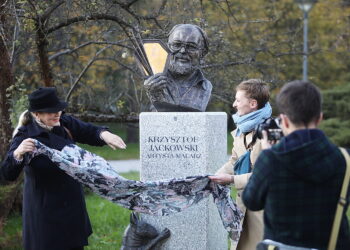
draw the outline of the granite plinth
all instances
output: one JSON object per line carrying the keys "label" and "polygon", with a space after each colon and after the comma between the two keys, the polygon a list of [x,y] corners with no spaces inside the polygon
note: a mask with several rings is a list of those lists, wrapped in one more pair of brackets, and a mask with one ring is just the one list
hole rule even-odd
{"label": "granite plinth", "polygon": [[[225,161],[227,157],[227,115],[223,112],[154,112],[140,114],[140,147],[141,169],[140,173],[142,181],[167,179],[198,175],[213,174]],[[172,235],[161,245],[161,249],[202,250],[227,250],[227,233],[222,224],[219,214],[211,196],[206,199],[182,212],[169,216],[162,217],[142,215],[143,219],[160,230],[166,227],[170,229]]]}

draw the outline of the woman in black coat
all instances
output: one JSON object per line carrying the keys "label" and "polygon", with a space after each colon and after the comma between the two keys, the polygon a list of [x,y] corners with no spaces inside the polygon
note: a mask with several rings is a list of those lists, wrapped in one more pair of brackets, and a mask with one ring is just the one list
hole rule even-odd
{"label": "woman in black coat", "polygon": [[40,88],[29,95],[29,110],[22,120],[22,124],[15,133],[9,151],[1,169],[6,180],[15,180],[24,168],[25,175],[23,195],[23,244],[25,250],[52,250],[81,249],[88,244],[88,238],[92,231],[85,203],[82,186],[76,181],[61,170],[49,160],[46,156],[38,155],[28,162],[28,153],[34,151],[35,147],[32,139],[36,139],[49,147],[60,150],[66,145],[78,142],[96,146],[102,146],[107,144],[113,148],[125,148],[126,146],[120,137],[109,132],[106,127],[99,127],[76,119],[70,116],[62,114],[62,110],[66,107],[67,103],[59,101],[55,88]]}

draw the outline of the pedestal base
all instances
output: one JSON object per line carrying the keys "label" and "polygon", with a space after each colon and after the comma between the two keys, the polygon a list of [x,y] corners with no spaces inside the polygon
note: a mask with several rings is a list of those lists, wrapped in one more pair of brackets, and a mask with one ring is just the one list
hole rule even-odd
{"label": "pedestal base", "polygon": [[[141,181],[176,178],[197,175],[213,174],[224,163],[227,156],[227,117],[226,113],[220,112],[190,112],[186,113],[176,112],[160,112],[156,113],[141,113],[140,118],[140,146],[141,168]],[[148,222],[154,226],[160,231],[166,227],[170,229],[172,235],[162,244],[161,249],[197,250],[227,250],[227,233],[222,224],[218,211],[211,197],[190,208],[182,212],[169,216],[159,217],[142,215],[142,219]]]}

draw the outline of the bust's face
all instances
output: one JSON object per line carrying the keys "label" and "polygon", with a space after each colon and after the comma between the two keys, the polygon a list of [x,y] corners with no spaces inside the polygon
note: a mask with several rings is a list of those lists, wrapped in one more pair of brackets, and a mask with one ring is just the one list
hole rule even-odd
{"label": "bust's face", "polygon": [[191,25],[182,25],[174,30],[172,34],[169,36],[168,43],[169,48],[172,53],[169,64],[169,71],[177,75],[190,75],[199,65],[203,44],[203,39],[200,31]]}

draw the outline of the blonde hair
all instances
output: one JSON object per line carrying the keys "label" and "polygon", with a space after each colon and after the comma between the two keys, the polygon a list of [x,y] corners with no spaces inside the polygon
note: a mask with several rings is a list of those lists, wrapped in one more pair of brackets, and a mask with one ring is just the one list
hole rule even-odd
{"label": "blonde hair", "polygon": [[29,123],[32,119],[32,117],[31,113],[27,110],[25,110],[19,117],[18,123],[16,127],[13,132],[12,137],[13,138],[17,133],[19,128],[22,126],[29,124]]}

